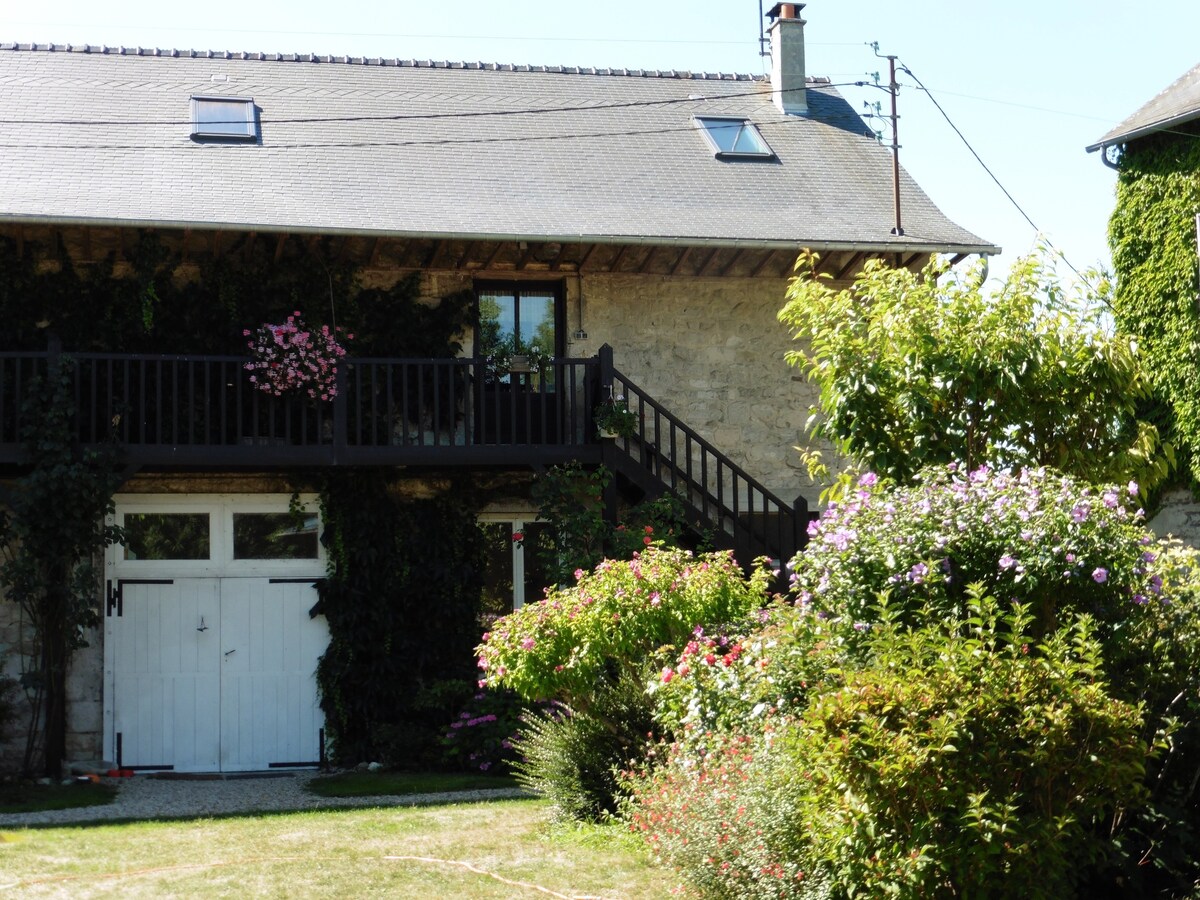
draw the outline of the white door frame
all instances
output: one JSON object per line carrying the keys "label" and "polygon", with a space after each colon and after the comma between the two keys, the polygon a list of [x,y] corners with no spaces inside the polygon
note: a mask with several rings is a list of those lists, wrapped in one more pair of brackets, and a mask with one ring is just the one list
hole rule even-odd
{"label": "white door frame", "polygon": [[[103,709],[103,745],[106,758],[116,760],[115,709],[115,663],[114,612],[115,598],[122,582],[176,579],[259,579],[316,580],[325,576],[327,554],[318,541],[318,558],[295,560],[234,560],[232,522],[234,512],[276,513],[288,511],[293,498],[288,494],[215,494],[129,495],[117,496],[112,523],[121,524],[127,514],[176,512],[183,513],[208,513],[210,526],[209,558],[201,560],[127,560],[122,545],[110,546],[105,557],[105,595],[102,612],[104,640]],[[316,495],[299,495],[299,504],[307,512],[317,511]]]}

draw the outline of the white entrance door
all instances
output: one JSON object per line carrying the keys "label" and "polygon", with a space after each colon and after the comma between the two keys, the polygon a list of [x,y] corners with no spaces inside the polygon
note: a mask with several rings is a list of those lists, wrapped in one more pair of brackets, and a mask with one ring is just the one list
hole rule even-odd
{"label": "white entrance door", "polygon": [[220,580],[219,579],[129,580],[117,583],[118,599],[110,613],[108,636],[113,664],[113,703],[115,746],[112,756],[127,766],[177,769],[181,771],[217,771],[220,759],[219,713],[221,696],[221,659],[219,650]]}
{"label": "white entrance door", "polygon": [[315,668],[329,641],[326,620],[312,611],[319,599],[314,587],[325,569],[315,502],[281,495],[162,495],[125,498],[117,504],[117,521],[125,530],[125,543],[111,549],[106,562],[108,590],[105,620],[105,754],[125,768],[188,771],[245,771],[317,765],[322,759],[324,719],[319,705]]}
{"label": "white entrance door", "polygon": [[322,720],[314,672],[329,638],[323,617],[313,618],[308,612],[316,601],[313,582],[263,578],[201,578],[122,582],[120,605],[110,631],[114,642],[114,728],[121,765],[136,768],[171,768],[178,771],[241,771],[314,764],[320,761]]}
{"label": "white entrance door", "polygon": [[315,670],[329,639],[324,617],[312,618],[308,612],[317,600],[312,581],[302,582],[260,578],[228,578],[221,581],[221,632],[220,751],[222,771],[257,770],[269,766],[312,765],[320,760],[322,716],[318,703]]}

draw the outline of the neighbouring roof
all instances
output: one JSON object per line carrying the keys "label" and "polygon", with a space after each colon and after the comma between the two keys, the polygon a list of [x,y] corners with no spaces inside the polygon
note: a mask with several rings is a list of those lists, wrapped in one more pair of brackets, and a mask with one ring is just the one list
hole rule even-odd
{"label": "neighbouring roof", "polygon": [[1163,90],[1156,96],[1086,149],[1089,152],[1120,144],[1200,118],[1200,65],[1197,65]]}
{"label": "neighbouring roof", "polygon": [[[784,116],[771,103],[769,82],[753,76],[267,54],[244,54],[0,43],[0,222],[236,228],[243,230],[580,241],[943,250],[962,254],[999,249],[948,220],[905,173],[901,184],[904,236],[894,237],[890,153],[868,134],[860,119],[827,81],[809,80],[809,116]],[[190,97],[252,97],[259,116],[259,141],[234,143],[191,139]],[[717,159],[692,121],[695,115],[742,116],[755,124],[776,156],[773,160]]]}

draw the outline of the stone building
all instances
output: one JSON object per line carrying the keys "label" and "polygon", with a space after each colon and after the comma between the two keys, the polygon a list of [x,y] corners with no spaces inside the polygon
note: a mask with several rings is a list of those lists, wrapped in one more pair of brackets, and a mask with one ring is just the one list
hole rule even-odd
{"label": "stone building", "polygon": [[[796,453],[813,396],[783,361],[790,339],[776,318],[799,249],[818,251],[823,272],[845,281],[870,257],[918,268],[933,254],[991,254],[999,249],[946,219],[906,173],[899,174],[904,230],[896,234],[891,157],[827,80],[806,76],[799,3],[772,9],[772,77],[314,56],[0,44],[0,111],[15,123],[0,166],[0,234],[10,255],[39,277],[101,273],[134,286],[119,302],[168,316],[146,278],[194,303],[181,323],[218,310],[240,265],[306,266],[319,273],[299,309],[309,322],[331,324],[342,301],[334,274],[350,270],[360,307],[413,276],[424,307],[469,293],[472,309],[450,355],[441,347],[342,363],[336,398],[315,404],[256,391],[237,362],[186,353],[192,324],[175,329],[170,357],[150,347],[100,346],[91,338],[117,319],[142,320],[128,309],[68,309],[29,301],[0,356],[0,463],[11,478],[30,463],[20,446],[20,375],[63,349],[79,362],[79,443],[98,443],[112,425],[126,469],[116,519],[130,529],[173,530],[178,547],[113,548],[106,562],[102,625],[72,667],[67,757],[112,759],[134,769],[233,770],[317,762],[321,719],[312,672],[325,638],[309,585],[324,572],[315,511],[287,554],[243,548],[287,512],[297,469],[393,466],[411,492],[437,493],[464,476],[490,485],[479,515],[514,569],[503,582],[516,605],[527,599],[522,545],[508,537],[531,524],[530,472],[570,461],[613,470],[617,492],[676,495],[694,522],[740,556],[786,557],[796,550],[820,489],[801,476]],[[633,433],[599,438],[593,413],[616,403],[629,406]],[[16,670],[20,635],[10,608],[0,605],[9,669]]]}

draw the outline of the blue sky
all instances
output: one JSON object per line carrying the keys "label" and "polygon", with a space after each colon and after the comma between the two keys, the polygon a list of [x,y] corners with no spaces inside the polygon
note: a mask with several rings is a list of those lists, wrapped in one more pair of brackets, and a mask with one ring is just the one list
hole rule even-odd
{"label": "blue sky", "polygon": [[[1114,174],[1084,148],[1199,61],[1200,4],[1146,0],[1137,5],[1113,0],[1012,0],[1006,3],[971,4],[955,0],[810,0],[805,9],[808,74],[830,76],[836,84],[861,80],[876,71],[886,78],[886,60],[876,58],[868,43],[879,41],[881,54],[894,54],[919,78],[1033,222],[1079,268],[1108,263],[1105,229],[1113,201]],[[18,5],[10,0],[0,14],[0,41],[77,43],[277,52],[306,52],[414,58],[760,73],[758,0],[552,0],[383,2],[300,0],[284,3],[209,1],[202,5],[126,0],[118,4],[60,0]],[[900,74],[901,162],[950,218],[1005,249],[991,271],[1003,272],[1006,260],[1033,249],[1036,234],[908,75]],[[885,93],[850,87],[841,90],[857,109]]]}

